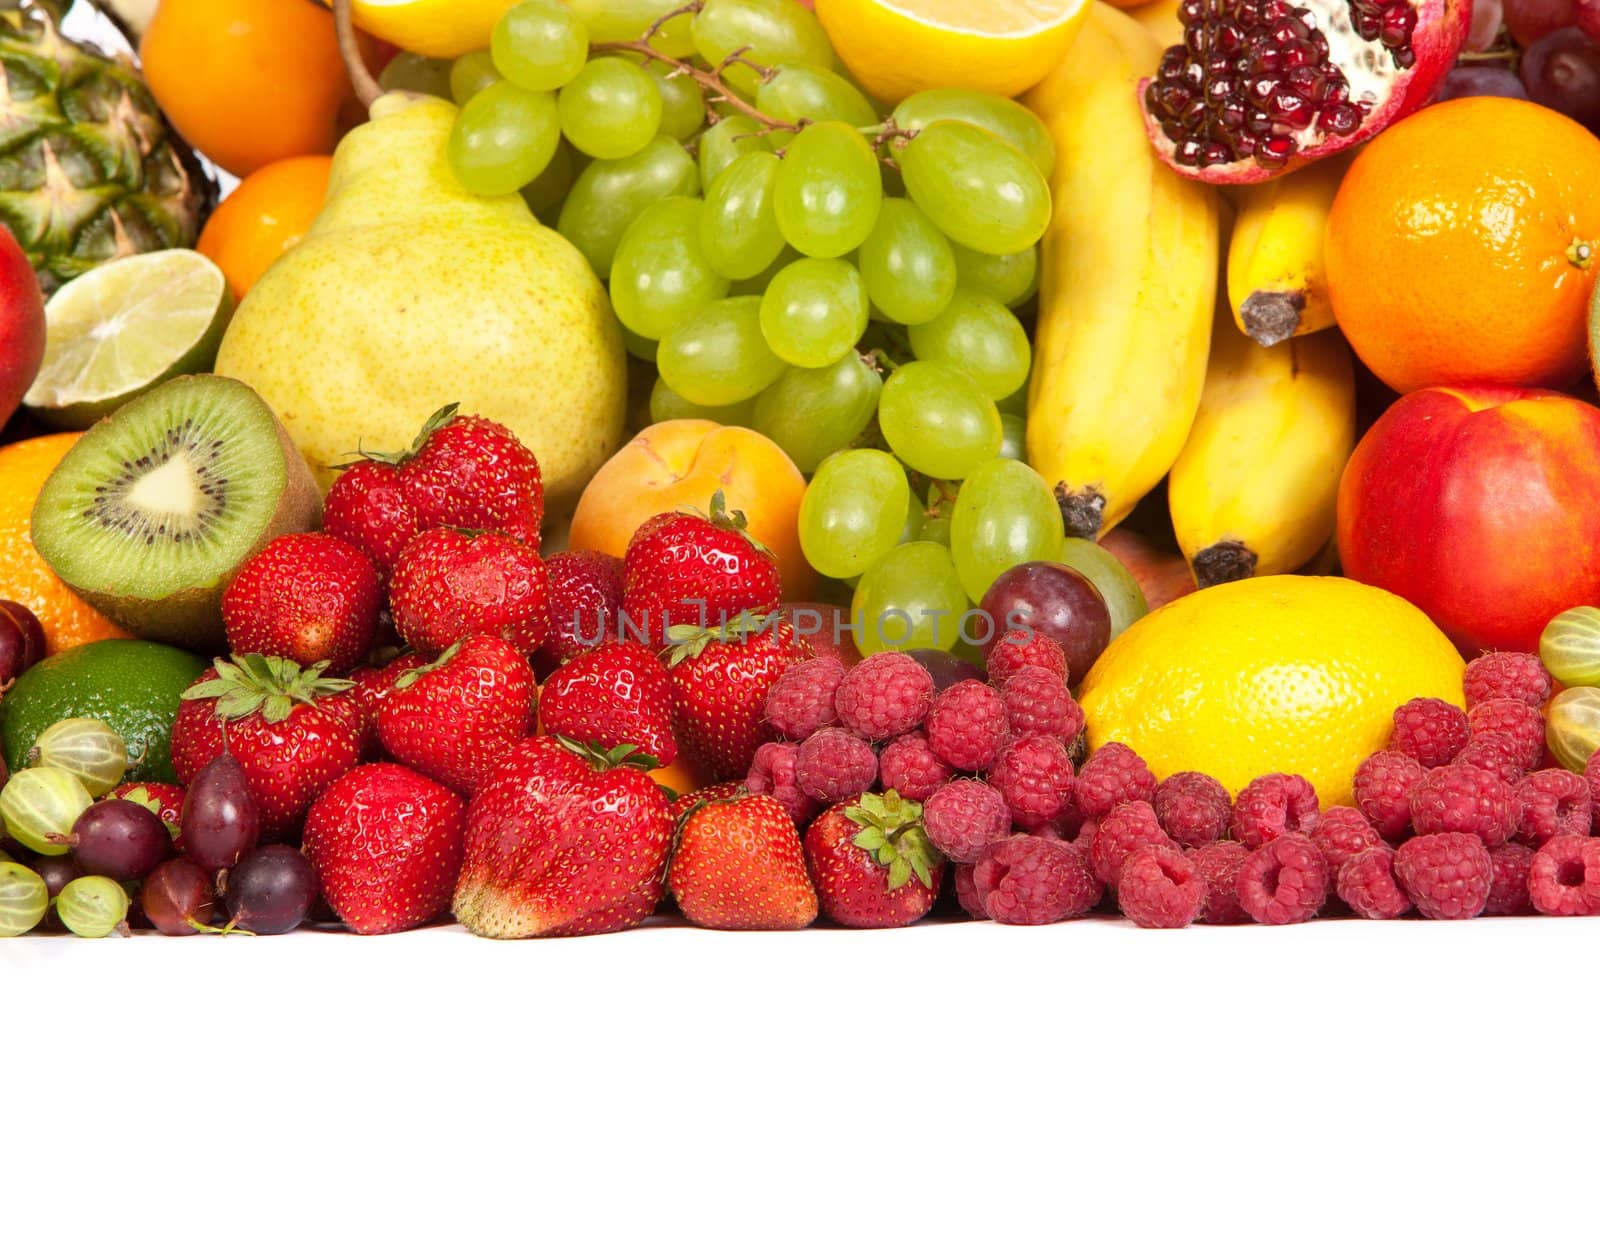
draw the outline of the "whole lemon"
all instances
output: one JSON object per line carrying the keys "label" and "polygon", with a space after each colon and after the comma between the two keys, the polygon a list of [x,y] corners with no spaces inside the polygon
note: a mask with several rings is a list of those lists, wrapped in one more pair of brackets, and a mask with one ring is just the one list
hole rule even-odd
{"label": "whole lemon", "polygon": [[1208,772],[1235,793],[1257,776],[1275,772],[1298,773],[1314,783],[1324,807],[1350,803],[1352,777],[1361,760],[1387,743],[1394,708],[1414,697],[1434,697],[1462,705],[1463,660],[1449,640],[1415,607],[1392,593],[1337,577],[1271,576],[1219,585],[1177,600],[1135,623],[1111,644],[1083,681],[1080,691],[1091,747],[1121,740],[1142,755],[1160,779],[1184,769]]}

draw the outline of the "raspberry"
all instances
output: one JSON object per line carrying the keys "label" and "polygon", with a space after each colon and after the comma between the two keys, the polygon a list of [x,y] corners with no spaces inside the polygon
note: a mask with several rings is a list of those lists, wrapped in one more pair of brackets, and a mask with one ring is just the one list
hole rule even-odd
{"label": "raspberry", "polygon": [[1490,892],[1483,914],[1487,916],[1510,916],[1531,914],[1533,909],[1529,894],[1529,874],[1535,855],[1534,849],[1519,843],[1509,843],[1490,851],[1492,878]]}
{"label": "raspberry", "polygon": [[1418,835],[1446,833],[1473,833],[1489,847],[1501,845],[1509,839],[1516,822],[1516,798],[1512,788],[1492,773],[1472,766],[1451,764],[1431,770],[1412,792],[1411,805],[1413,827]]}
{"label": "raspberry", "polygon": [[1354,796],[1357,807],[1383,838],[1392,842],[1403,839],[1411,825],[1410,798],[1412,791],[1427,773],[1414,757],[1399,751],[1386,750],[1372,754],[1357,768],[1353,781]]}
{"label": "raspberry", "polygon": [[1085,720],[1083,712],[1062,680],[1049,671],[1036,667],[1025,667],[1015,672],[1000,688],[1010,730],[1015,735],[1038,733],[1054,736],[1070,746],[1084,729]]}
{"label": "raspberry", "polygon": [[1090,857],[1095,875],[1106,885],[1115,889],[1127,856],[1138,846],[1147,844],[1174,845],[1161,828],[1151,804],[1141,801],[1121,804],[1098,819],[1090,848]]}
{"label": "raspberry", "polygon": [[1231,813],[1231,800],[1222,784],[1206,774],[1191,771],[1173,774],[1159,784],[1152,802],[1160,824],[1170,837],[1182,846],[1196,847],[1218,839],[1228,827]]}
{"label": "raspberry", "polygon": [[1154,798],[1158,783],[1146,763],[1127,745],[1117,742],[1109,742],[1097,749],[1086,762],[1078,776],[1076,799],[1078,809],[1085,817],[1098,818],[1119,805],[1134,801],[1151,802]]}
{"label": "raspberry", "polygon": [[1191,858],[1208,886],[1201,919],[1206,923],[1217,925],[1246,923],[1250,918],[1239,903],[1237,888],[1238,872],[1251,853],[1243,844],[1228,839],[1205,844],[1192,852]]}
{"label": "raspberry", "polygon": [[913,731],[896,738],[885,746],[879,756],[879,780],[885,790],[893,789],[908,799],[924,801],[953,777],[953,771],[935,755],[922,731]]}
{"label": "raspberry", "polygon": [[1537,849],[1551,838],[1560,835],[1588,836],[1592,827],[1592,796],[1589,784],[1583,777],[1563,769],[1554,768],[1537,771],[1526,776],[1515,787],[1516,839]]}
{"label": "raspberry", "polygon": [[1037,667],[1056,674],[1064,684],[1071,681],[1067,658],[1060,644],[1048,636],[1026,629],[1010,629],[996,641],[987,656],[987,672],[992,685],[999,687],[1012,675],[1022,668]]}
{"label": "raspberry", "polygon": [[1336,892],[1338,897],[1360,916],[1369,919],[1392,919],[1403,915],[1412,909],[1412,902],[1395,875],[1394,863],[1396,854],[1393,849],[1381,843],[1346,860],[1336,873]]}
{"label": "raspberry", "polygon": [[1406,702],[1393,712],[1393,728],[1388,746],[1413,757],[1426,768],[1432,768],[1449,762],[1466,744],[1471,734],[1466,714],[1458,707],[1436,698],[1417,698]]}
{"label": "raspberry", "polygon": [[751,794],[768,794],[783,805],[799,828],[804,829],[822,809],[821,805],[799,787],[796,774],[800,745],[788,742],[767,742],[757,749],[744,785]]}
{"label": "raspberry", "polygon": [[1544,756],[1545,742],[1545,722],[1540,710],[1518,700],[1501,698],[1483,701],[1472,709],[1468,716],[1471,732],[1475,736],[1493,734],[1505,734],[1516,740],[1520,748],[1518,758],[1525,772],[1538,768]]}
{"label": "raspberry", "polygon": [[968,916],[976,920],[985,920],[990,919],[978,895],[974,878],[974,865],[965,864],[954,867],[954,890],[959,905]]}
{"label": "raspberry", "polygon": [[1509,784],[1515,785],[1527,771],[1521,761],[1523,746],[1509,734],[1479,734],[1471,739],[1452,763],[1469,765],[1493,773]]}
{"label": "raspberry", "polygon": [[1028,827],[1023,831],[1033,835],[1071,842],[1087,849],[1087,845],[1082,839],[1085,825],[1090,823],[1085,821],[1074,805],[1069,805],[1058,817],[1044,825]]}
{"label": "raspberry", "polygon": [[1328,862],[1330,876],[1337,878],[1340,870],[1347,861],[1368,850],[1383,845],[1383,839],[1357,809],[1348,807],[1333,807],[1322,813],[1309,836]]}
{"label": "raspberry", "polygon": [[1087,914],[1100,900],[1102,889],[1077,849],[1065,843],[1023,835],[1015,835],[987,846],[973,868],[975,890],[986,913],[1002,924],[1027,925],[1048,924]]}
{"label": "raspberry", "polygon": [[822,729],[799,744],[796,765],[796,778],[801,791],[827,806],[846,801],[871,789],[878,775],[877,758],[869,744],[843,728],[834,726]]}
{"label": "raspberry", "polygon": [[970,772],[985,771],[992,763],[1007,734],[1005,708],[999,692],[985,684],[969,679],[954,684],[937,695],[928,711],[925,728],[929,743],[936,755],[956,770]]}
{"label": "raspberry", "polygon": [[1014,822],[1023,829],[1042,828],[1059,819],[1071,806],[1074,778],[1073,766],[1064,744],[1054,736],[1034,734],[1012,740],[1003,746],[987,776],[987,780],[1002,796]]}
{"label": "raspberry", "polygon": [[901,652],[882,652],[867,658],[847,671],[838,686],[835,703],[840,723],[870,741],[879,742],[916,728],[926,716],[934,694],[932,675],[917,661]]}
{"label": "raspberry", "polygon": [[957,863],[973,863],[988,844],[1004,839],[1010,834],[1011,816],[1001,795],[986,783],[975,779],[959,779],[943,786],[923,804],[924,827],[928,839],[944,854]]}
{"label": "raspberry", "polygon": [[1312,784],[1300,775],[1270,774],[1255,779],[1242,790],[1234,804],[1231,821],[1232,837],[1253,849],[1285,834],[1308,834],[1315,826],[1319,816],[1318,797]]}
{"label": "raspberry", "polygon": [[1179,928],[1187,926],[1199,918],[1205,904],[1207,884],[1198,867],[1176,847],[1146,844],[1130,852],[1124,865],[1118,889],[1118,902],[1124,914],[1138,926],[1144,928]]}
{"label": "raspberry", "polygon": [[1456,919],[1476,917],[1484,910],[1492,882],[1492,865],[1488,850],[1476,834],[1461,832],[1444,832],[1418,836],[1402,844],[1396,851],[1395,871],[1410,898],[1423,916],[1430,919]]}
{"label": "raspberry", "polygon": [[1562,835],[1551,839],[1536,852],[1529,869],[1528,887],[1530,902],[1541,914],[1564,916],[1591,916],[1600,914],[1600,839]]}
{"label": "raspberry", "polygon": [[782,736],[796,742],[802,741],[819,730],[836,722],[835,696],[845,673],[844,665],[836,657],[822,656],[800,662],[786,668],[769,690],[766,702],[766,718]]}
{"label": "raspberry", "polygon": [[1538,657],[1528,653],[1512,652],[1491,652],[1476,658],[1467,665],[1463,683],[1466,702],[1469,710],[1488,700],[1500,698],[1516,700],[1537,708],[1542,708],[1553,691],[1551,678]]}
{"label": "raspberry", "polygon": [[1238,871],[1236,891],[1240,906],[1257,924],[1282,925],[1307,921],[1315,917],[1326,900],[1330,885],[1327,864],[1318,848],[1303,834],[1287,833],[1271,839],[1254,849]]}

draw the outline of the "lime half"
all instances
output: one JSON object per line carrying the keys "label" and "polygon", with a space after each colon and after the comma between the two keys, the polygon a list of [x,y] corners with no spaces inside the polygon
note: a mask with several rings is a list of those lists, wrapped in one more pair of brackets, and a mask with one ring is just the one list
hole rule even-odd
{"label": "lime half", "polygon": [[193,250],[175,249],[125,257],[99,266],[59,288],[46,305],[47,340],[43,364],[25,400],[47,422],[66,429],[84,429],[127,402],[176,376],[206,371],[212,366],[234,304],[225,275],[211,260]]}

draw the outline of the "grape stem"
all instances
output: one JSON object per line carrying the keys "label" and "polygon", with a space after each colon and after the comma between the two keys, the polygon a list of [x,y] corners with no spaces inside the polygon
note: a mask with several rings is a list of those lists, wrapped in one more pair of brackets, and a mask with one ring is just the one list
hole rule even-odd
{"label": "grape stem", "polygon": [[333,11],[338,47],[354,92],[364,108],[369,108],[385,91],[365,64],[357,41],[350,0],[333,0]]}

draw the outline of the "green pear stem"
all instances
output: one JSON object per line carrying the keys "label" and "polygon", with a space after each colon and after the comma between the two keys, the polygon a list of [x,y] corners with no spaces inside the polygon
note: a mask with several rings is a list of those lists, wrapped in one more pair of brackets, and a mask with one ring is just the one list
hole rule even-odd
{"label": "green pear stem", "polygon": [[363,107],[369,108],[385,92],[365,64],[357,41],[350,0],[333,0],[334,19],[339,50],[353,88]]}

